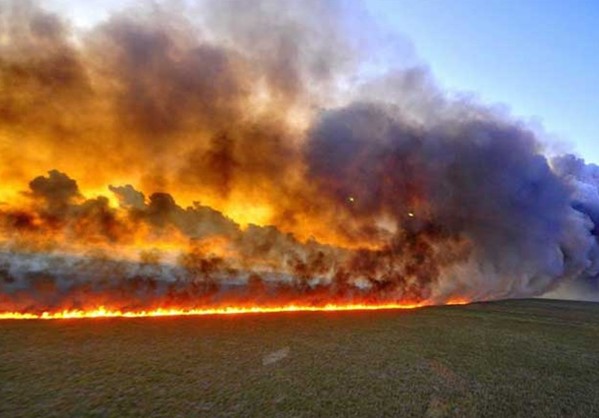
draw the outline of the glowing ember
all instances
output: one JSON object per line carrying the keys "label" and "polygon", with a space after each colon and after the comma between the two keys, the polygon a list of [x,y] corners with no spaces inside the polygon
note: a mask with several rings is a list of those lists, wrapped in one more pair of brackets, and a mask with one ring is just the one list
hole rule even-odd
{"label": "glowing ember", "polygon": [[[261,314],[291,312],[322,312],[345,311],[364,311],[410,309],[419,308],[432,305],[428,303],[400,304],[391,303],[378,305],[358,304],[349,304],[345,305],[329,304],[321,306],[311,306],[293,305],[268,307],[252,306],[229,306],[216,308],[194,309],[168,308],[159,308],[154,310],[140,311],[129,311],[113,310],[102,307],[90,310],[66,310],[55,312],[31,313],[9,312],[0,312],[0,320],[13,319],[21,320],[26,319],[72,319],[95,318],[113,318],[117,317],[130,318],[188,316],[224,315],[247,314]],[[469,303],[465,300],[451,300],[445,305],[459,305]]]}

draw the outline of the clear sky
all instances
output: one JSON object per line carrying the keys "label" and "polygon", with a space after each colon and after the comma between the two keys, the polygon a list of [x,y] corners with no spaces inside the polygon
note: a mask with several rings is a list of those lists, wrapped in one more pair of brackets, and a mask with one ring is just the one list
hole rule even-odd
{"label": "clear sky", "polygon": [[366,4],[375,19],[411,39],[418,55],[428,64],[443,87],[474,92],[485,102],[500,102],[506,104],[517,117],[539,120],[549,133],[570,144],[570,148],[591,162],[599,163],[599,1],[595,0],[368,0]]}
{"label": "clear sky", "polygon": [[[589,162],[599,162],[599,0],[364,0],[366,7],[376,21],[387,29],[410,39],[420,59],[429,65],[440,84],[447,89],[475,93],[483,102],[506,104],[515,116],[541,123],[547,132],[565,145],[565,151],[575,151]],[[107,16],[107,10],[123,2],[112,0],[48,0],[49,3],[67,10],[80,24],[88,25]]]}

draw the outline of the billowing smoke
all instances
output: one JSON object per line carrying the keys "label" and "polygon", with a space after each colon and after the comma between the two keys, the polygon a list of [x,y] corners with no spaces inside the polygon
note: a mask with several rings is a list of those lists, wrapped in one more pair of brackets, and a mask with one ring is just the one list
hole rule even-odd
{"label": "billowing smoke", "polygon": [[86,32],[30,1],[0,2],[0,201],[0,311],[36,311],[98,307],[133,310],[170,306],[193,308],[237,304],[258,306],[341,303],[442,303],[452,300],[473,300],[596,292],[599,269],[599,169],[571,155],[545,158],[542,138],[523,123],[500,111],[465,98],[452,98],[437,87],[423,67],[392,69],[376,76],[363,49],[369,39],[349,36],[358,10],[348,2],[312,1],[204,1],[179,11],[158,2],[117,13]]}

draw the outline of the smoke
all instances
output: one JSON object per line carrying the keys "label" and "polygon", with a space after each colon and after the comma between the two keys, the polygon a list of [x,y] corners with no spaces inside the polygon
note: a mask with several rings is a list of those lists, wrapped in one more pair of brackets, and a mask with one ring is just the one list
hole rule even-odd
{"label": "smoke", "polygon": [[583,288],[598,290],[599,168],[570,155],[547,159],[543,153],[543,137],[502,110],[443,92],[423,66],[388,69],[384,75],[368,75],[377,51],[364,49],[377,35],[355,34],[355,20],[373,29],[358,7],[348,2],[205,1],[191,6],[154,2],[117,13],[86,31],[30,1],[0,2],[0,177],[3,181],[0,211],[0,310],[35,311],[105,306],[128,310],[170,306],[192,307],[238,304],[266,306],[296,303],[319,305],[330,303],[443,303],[454,299],[471,300],[534,296]]}

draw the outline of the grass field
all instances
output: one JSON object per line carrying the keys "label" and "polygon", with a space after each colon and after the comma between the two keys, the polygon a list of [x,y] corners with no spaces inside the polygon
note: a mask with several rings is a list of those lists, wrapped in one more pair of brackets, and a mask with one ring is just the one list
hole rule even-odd
{"label": "grass field", "polygon": [[520,300],[404,311],[284,314],[171,318],[37,321],[0,321],[0,417],[98,416],[184,417],[195,416],[495,416],[500,417],[599,416],[599,304],[542,300]]}

